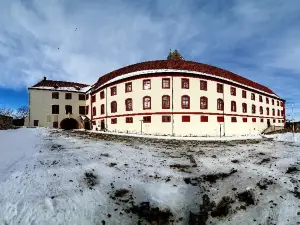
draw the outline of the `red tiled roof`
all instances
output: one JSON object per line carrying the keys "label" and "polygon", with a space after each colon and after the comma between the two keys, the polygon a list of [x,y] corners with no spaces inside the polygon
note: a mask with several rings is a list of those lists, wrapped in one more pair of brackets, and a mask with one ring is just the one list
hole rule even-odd
{"label": "red tiled roof", "polygon": [[90,85],[78,83],[72,82],[61,81],[47,80],[43,80],[33,86],[31,87],[56,87],[54,86],[61,87],[72,87],[77,88],[75,87],[83,88],[88,86]]}
{"label": "red tiled roof", "polygon": [[99,78],[94,88],[96,88],[100,86],[108,81],[121,75],[133,72],[145,70],[166,69],[183,70],[199,72],[205,73],[218,76],[222,78],[225,78],[251,87],[265,92],[271,94],[276,94],[272,90],[262,85],[241,76],[226,70],[213,66],[205,64],[190,61],[180,60],[159,60],[155,61],[148,61],[135,64],[127,66],[111,72]]}

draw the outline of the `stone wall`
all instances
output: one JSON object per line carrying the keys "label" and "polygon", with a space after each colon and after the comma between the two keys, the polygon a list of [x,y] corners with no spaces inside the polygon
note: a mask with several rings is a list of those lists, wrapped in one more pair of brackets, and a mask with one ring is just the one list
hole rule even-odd
{"label": "stone wall", "polygon": [[0,130],[12,129],[13,127],[13,119],[12,117],[0,115]]}

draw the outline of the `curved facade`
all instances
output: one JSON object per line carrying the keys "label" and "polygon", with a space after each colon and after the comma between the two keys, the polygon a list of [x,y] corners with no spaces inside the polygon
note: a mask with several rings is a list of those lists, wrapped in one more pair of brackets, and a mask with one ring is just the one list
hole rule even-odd
{"label": "curved facade", "polygon": [[90,97],[86,102],[88,114],[92,121],[94,130],[106,129],[110,131],[130,133],[138,133],[160,135],[191,136],[226,136],[252,134],[258,134],[271,125],[284,127],[285,117],[285,108],[284,101],[267,87],[225,70],[207,65],[183,60],[177,51],[169,55],[168,60],[145,62],[125,67],[107,74],[100,78],[90,91]]}

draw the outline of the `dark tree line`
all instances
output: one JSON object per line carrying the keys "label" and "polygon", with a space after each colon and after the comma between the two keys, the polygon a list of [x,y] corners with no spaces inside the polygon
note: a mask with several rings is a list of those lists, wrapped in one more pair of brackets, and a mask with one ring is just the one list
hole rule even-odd
{"label": "dark tree line", "polygon": [[14,111],[13,109],[9,108],[0,107],[0,115],[3,115],[13,117],[15,119],[21,119],[27,116],[29,112],[29,110],[27,106],[22,106],[20,107],[16,110]]}

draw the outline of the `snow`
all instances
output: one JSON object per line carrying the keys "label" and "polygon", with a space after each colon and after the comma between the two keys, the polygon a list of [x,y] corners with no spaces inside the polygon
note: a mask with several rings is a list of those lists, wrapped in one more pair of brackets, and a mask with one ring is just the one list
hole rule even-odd
{"label": "snow", "polygon": [[154,75],[157,73],[180,73],[193,74],[204,75],[210,77],[217,78],[225,81],[229,81],[232,83],[238,84],[238,85],[246,87],[252,90],[255,90],[268,95],[273,96],[277,98],[281,98],[279,96],[275,94],[271,94],[263,91],[259,89],[254,88],[251,86],[245,85],[240,83],[217,75],[194,71],[181,70],[173,69],[156,69],[152,70],[145,70],[137,71],[121,75],[108,81],[95,89],[95,91],[108,84],[116,81],[131,77],[140,75],[142,76],[146,74],[150,75]]}
{"label": "snow", "polygon": [[[144,134],[130,133],[115,132],[103,131],[87,130],[87,132],[96,133],[108,134],[115,135],[133,137],[137,137],[148,138],[157,139],[176,140],[187,140],[206,141],[223,141],[242,140],[247,140],[262,139],[263,137],[264,136],[258,135],[246,135],[226,136],[206,136],[173,136],[167,135],[169,136],[153,135]],[[268,138],[268,136],[266,136],[263,138]]]}
{"label": "snow", "polygon": [[31,87],[31,89],[41,89],[48,90],[63,91],[81,92],[84,93],[88,91],[91,87],[92,86],[88,86],[83,88],[77,89],[74,87],[60,87],[56,88],[47,86],[41,86],[37,87]]}
{"label": "snow", "polygon": [[266,137],[274,138],[274,140],[281,141],[291,142],[295,142],[300,143],[300,133],[284,133],[282,134],[277,134],[269,135]]}
{"label": "snow", "polygon": [[[128,225],[137,224],[138,218],[135,214],[127,214],[124,210],[131,204],[111,199],[109,195],[114,195],[115,190],[122,188],[128,189],[133,196],[133,200],[136,205],[141,202],[147,201],[161,209],[169,208],[174,215],[174,224],[188,224],[189,211],[198,213],[203,193],[208,195],[210,199],[218,203],[223,196],[231,196],[235,201],[228,216],[217,218],[209,217],[207,224],[242,224],[264,224],[293,225],[300,221],[298,215],[300,203],[292,192],[299,184],[299,172],[287,174],[286,169],[291,166],[299,167],[300,151],[300,146],[296,143],[259,139],[250,141],[228,142],[191,142],[187,141],[151,139],[139,140],[131,137],[119,139],[117,135],[111,136],[111,141],[91,138],[89,133],[68,132],[41,128],[22,128],[15,130],[0,131],[1,150],[0,165],[0,224],[68,224],[72,225],[93,224],[102,224],[102,220],[111,225]],[[196,187],[184,182],[182,178],[197,177],[212,173],[228,172],[234,167],[237,172],[223,179],[219,179],[214,183],[208,183],[202,180]],[[236,207],[242,204],[235,196],[246,189],[250,189],[254,192],[256,204],[247,206],[245,210],[237,210]],[[97,184],[90,189],[85,179],[84,172],[90,172],[97,176]],[[260,190],[256,184],[263,178],[273,179],[274,184],[269,185],[267,190]],[[191,165],[191,155],[198,164],[183,171],[169,166],[174,164]],[[261,163],[262,160],[268,158],[270,162]],[[276,140],[280,140],[284,135],[279,134]],[[233,163],[232,159],[238,159],[239,163]],[[179,217],[183,217],[183,221],[178,221]],[[110,163],[117,163],[113,167]],[[109,219],[108,214],[112,215]]]}

